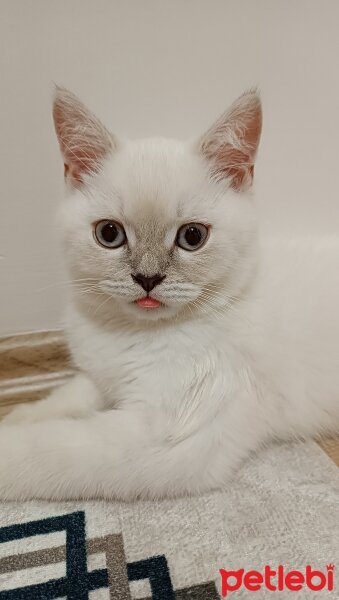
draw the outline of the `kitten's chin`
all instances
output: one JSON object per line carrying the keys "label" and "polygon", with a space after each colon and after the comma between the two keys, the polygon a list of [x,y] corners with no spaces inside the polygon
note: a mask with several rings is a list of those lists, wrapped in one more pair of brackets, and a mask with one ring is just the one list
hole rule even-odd
{"label": "kitten's chin", "polygon": [[179,308],[162,304],[156,308],[147,308],[139,306],[138,304],[134,302],[123,304],[122,309],[124,313],[135,319],[146,321],[155,321],[163,319],[170,319],[176,316],[179,311]]}

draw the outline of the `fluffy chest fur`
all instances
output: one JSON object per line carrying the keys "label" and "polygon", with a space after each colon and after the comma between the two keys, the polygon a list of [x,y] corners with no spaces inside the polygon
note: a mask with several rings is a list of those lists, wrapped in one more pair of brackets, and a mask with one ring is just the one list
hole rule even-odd
{"label": "fluffy chest fur", "polygon": [[202,318],[198,321],[173,323],[166,327],[156,326],[149,328],[128,326],[114,321],[107,327],[94,322],[81,315],[73,308],[68,318],[71,323],[70,334],[70,342],[75,360],[82,369],[90,373],[103,395],[107,406],[135,406],[141,409],[149,408],[153,411],[165,411],[167,418],[175,418],[185,412],[187,417],[194,413],[212,417],[218,411],[225,409],[235,383],[236,372],[244,368],[244,359],[241,354],[241,350],[227,340],[226,328],[219,323]]}

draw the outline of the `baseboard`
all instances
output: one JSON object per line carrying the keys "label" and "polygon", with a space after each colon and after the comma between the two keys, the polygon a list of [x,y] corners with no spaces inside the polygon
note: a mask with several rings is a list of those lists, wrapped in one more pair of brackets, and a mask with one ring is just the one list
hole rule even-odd
{"label": "baseboard", "polygon": [[14,404],[37,400],[48,394],[50,390],[67,380],[74,372],[66,345],[61,331],[45,331],[4,337],[0,339],[0,416],[6,414]]}

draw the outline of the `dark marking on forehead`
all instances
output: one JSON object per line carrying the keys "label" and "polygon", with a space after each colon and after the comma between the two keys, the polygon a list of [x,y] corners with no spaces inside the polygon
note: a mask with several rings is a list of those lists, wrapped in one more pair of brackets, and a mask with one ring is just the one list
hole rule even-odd
{"label": "dark marking on forehead", "polygon": [[167,227],[157,219],[154,217],[152,218],[144,219],[137,225],[135,225],[135,230],[136,236],[138,241],[144,241],[148,240],[150,241],[156,239],[159,241],[164,239],[167,231]]}

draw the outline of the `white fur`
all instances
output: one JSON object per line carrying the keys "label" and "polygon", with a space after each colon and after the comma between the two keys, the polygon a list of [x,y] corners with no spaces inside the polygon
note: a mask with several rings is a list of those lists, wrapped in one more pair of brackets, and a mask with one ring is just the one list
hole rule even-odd
{"label": "white fur", "polygon": [[[121,143],[114,153],[109,154],[97,173],[86,174],[83,188],[72,188],[60,208],[60,226],[73,287],[67,317],[68,340],[76,365],[84,372],[43,402],[13,411],[0,427],[0,497],[5,498],[83,498],[100,496],[127,499],[199,493],[232,484],[232,476],[249,454],[272,439],[311,436],[339,430],[339,238],[257,240],[254,203],[251,193],[233,190],[229,181],[212,176],[207,159],[191,144],[162,140]],[[124,224],[131,249],[105,250],[94,241],[91,223],[108,217]],[[130,276],[132,269],[150,273],[166,268],[166,279],[151,294],[167,306],[147,312],[131,302],[144,294]],[[176,248],[170,253],[178,226],[192,221],[210,224],[210,235],[206,245],[195,253]]]}

